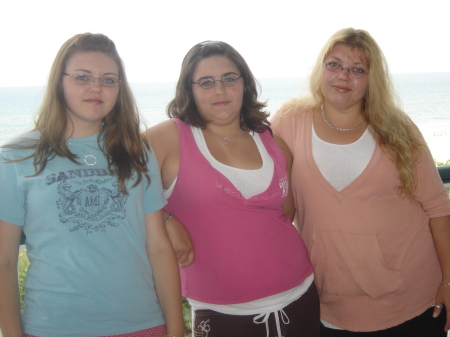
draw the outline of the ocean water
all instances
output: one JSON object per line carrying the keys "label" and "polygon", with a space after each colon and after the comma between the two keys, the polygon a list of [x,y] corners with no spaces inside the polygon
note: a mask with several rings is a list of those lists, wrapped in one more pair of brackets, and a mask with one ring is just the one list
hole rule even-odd
{"label": "ocean water", "polygon": [[[418,73],[414,74],[393,74],[395,85],[401,99],[403,108],[419,127],[427,140],[435,142],[438,138],[442,144],[446,140],[450,159],[450,116],[450,73]],[[40,104],[44,91],[44,87],[22,87],[20,88],[0,88],[0,144],[32,128],[34,115]],[[166,119],[165,109],[168,103],[174,97],[175,82],[166,82],[162,83],[140,83],[131,85],[134,94],[141,113],[147,126],[151,126]],[[274,113],[287,100],[293,97],[297,97],[306,89],[307,81],[303,78],[289,78],[285,79],[260,79],[260,101],[267,101],[268,111]]]}

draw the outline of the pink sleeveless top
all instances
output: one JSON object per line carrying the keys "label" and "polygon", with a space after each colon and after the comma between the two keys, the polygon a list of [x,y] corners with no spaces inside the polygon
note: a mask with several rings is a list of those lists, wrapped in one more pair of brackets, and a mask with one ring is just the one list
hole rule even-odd
{"label": "pink sleeveless top", "polygon": [[180,163],[177,182],[165,208],[168,212],[173,212],[184,225],[193,240],[195,253],[195,260],[191,266],[181,269],[182,286],[183,296],[199,301],[214,304],[230,304],[247,302],[273,295],[293,288],[301,284],[312,272],[304,243],[289,218],[283,215],[283,204],[286,199],[289,186],[286,171],[286,162],[283,152],[275,145],[269,130],[259,135],[274,163],[274,173],[269,187],[261,194],[245,199],[226,177],[212,167],[197,147],[190,126],[177,119],[172,119],[177,123],[180,142]]}

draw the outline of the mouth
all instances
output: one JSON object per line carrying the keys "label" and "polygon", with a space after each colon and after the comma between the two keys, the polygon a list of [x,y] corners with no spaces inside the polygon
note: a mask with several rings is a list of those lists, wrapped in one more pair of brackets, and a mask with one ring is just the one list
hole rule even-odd
{"label": "mouth", "polygon": [[346,92],[350,92],[351,90],[350,88],[342,86],[332,86],[334,89],[335,90],[339,92],[346,93]]}
{"label": "mouth", "polygon": [[213,105],[221,107],[227,106],[229,103],[229,101],[221,101],[213,103]]}
{"label": "mouth", "polygon": [[98,105],[103,103],[104,102],[100,99],[96,98],[92,98],[90,99],[86,99],[85,102],[95,105]]}

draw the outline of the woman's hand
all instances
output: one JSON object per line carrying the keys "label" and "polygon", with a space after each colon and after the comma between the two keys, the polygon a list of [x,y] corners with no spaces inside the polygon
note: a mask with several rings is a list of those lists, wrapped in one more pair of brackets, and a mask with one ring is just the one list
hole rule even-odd
{"label": "woman's hand", "polygon": [[[450,216],[443,216],[445,217],[431,218],[429,221],[430,228],[441,268],[442,276],[442,282],[447,285],[450,280]],[[445,306],[447,311],[447,318],[445,328],[447,332],[450,328],[450,284],[445,286],[441,284],[438,289],[438,290],[435,302],[435,307],[433,313],[433,317],[437,317],[441,312],[443,306]]]}
{"label": "woman's hand", "polygon": [[[190,236],[184,227],[178,219],[173,215],[166,223],[166,229],[176,254],[177,259],[182,268],[188,267],[194,260],[194,247]],[[168,213],[164,211],[166,218]]]}
{"label": "woman's hand", "polygon": [[440,285],[437,294],[435,302],[435,305],[433,313],[433,317],[438,317],[441,313],[441,312],[444,305],[447,311],[447,315],[446,324],[444,328],[447,332],[450,328],[450,285],[446,286]]}

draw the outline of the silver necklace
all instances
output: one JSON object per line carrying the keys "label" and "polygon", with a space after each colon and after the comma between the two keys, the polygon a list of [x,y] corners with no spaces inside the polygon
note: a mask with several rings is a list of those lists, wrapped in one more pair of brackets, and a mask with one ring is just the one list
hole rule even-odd
{"label": "silver necklace", "polygon": [[84,155],[84,161],[86,165],[92,166],[96,164],[97,163],[97,159],[95,156],[95,155],[90,154],[86,155],[76,146],[71,142],[68,139],[67,141],[67,145],[70,147],[74,147],[80,154]]}
{"label": "silver necklace", "polygon": [[348,129],[346,129],[338,128],[334,126],[330,123],[326,117],[323,107],[323,104],[321,107],[321,113],[325,121],[331,128],[341,132],[349,132],[357,130],[363,126],[364,126],[366,122],[364,120],[361,124],[354,128]]}
{"label": "silver necklace", "polygon": [[230,137],[226,137],[216,133],[213,131],[207,128],[207,130],[208,130],[221,139],[224,144],[229,144],[233,138],[235,138],[240,135],[240,133]]}

